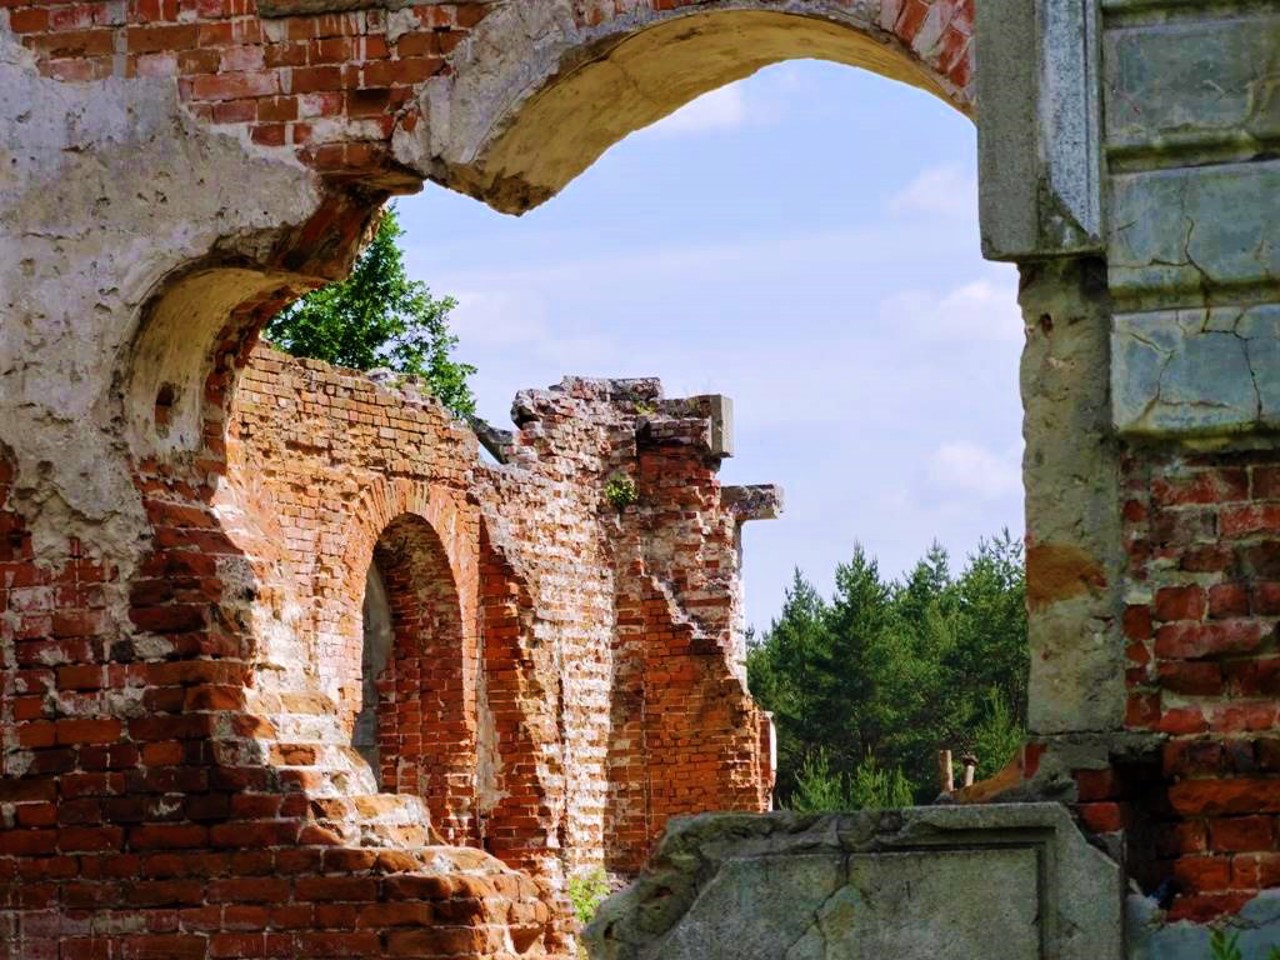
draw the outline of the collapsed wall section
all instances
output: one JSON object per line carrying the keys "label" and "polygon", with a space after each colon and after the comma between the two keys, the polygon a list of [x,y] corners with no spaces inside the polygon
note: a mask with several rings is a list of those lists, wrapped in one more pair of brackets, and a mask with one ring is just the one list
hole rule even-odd
{"label": "collapsed wall section", "polygon": [[[507,464],[477,471],[489,540],[515,568],[518,582],[535,597],[516,657],[537,664],[561,657],[560,670],[531,670],[554,679],[551,685],[524,678],[560,706],[557,721],[566,734],[554,756],[565,805],[561,836],[570,869],[602,865],[624,874],[638,871],[672,815],[709,810],[768,810],[772,784],[765,717],[746,692],[740,596],[740,524],[776,514],[781,498],[774,488],[721,487],[716,475],[731,432],[725,397],[664,400],[658,381],[569,378],[549,390],[520,392],[512,410],[518,430],[493,442]],[[549,841],[557,820],[549,803],[541,812]]]}

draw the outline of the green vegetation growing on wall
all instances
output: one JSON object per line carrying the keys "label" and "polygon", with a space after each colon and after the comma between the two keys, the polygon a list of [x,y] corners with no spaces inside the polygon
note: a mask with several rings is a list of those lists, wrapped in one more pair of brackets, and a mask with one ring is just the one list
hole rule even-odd
{"label": "green vegetation growing on wall", "polygon": [[837,570],[834,596],[826,600],[797,570],[779,617],[758,641],[750,641],[748,667],[751,689],[762,706],[774,714],[778,735],[778,799],[785,805],[807,810],[899,806],[911,801],[930,802],[938,794],[937,751],[944,748],[978,755],[978,777],[989,776],[1010,760],[1022,742],[1026,716],[1028,657],[1022,548],[1006,533],[982,543],[959,575],[953,576],[946,551],[935,545],[902,582],[886,581],[860,547]]}

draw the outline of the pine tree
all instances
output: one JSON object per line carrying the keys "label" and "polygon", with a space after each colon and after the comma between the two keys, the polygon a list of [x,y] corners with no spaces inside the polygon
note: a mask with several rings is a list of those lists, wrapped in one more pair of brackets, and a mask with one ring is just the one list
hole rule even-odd
{"label": "pine tree", "polygon": [[749,683],[758,701],[773,713],[778,735],[778,796],[781,803],[802,809],[843,808],[902,803],[909,794],[922,803],[937,795],[936,751],[977,752],[981,777],[1002,767],[1022,743],[1025,728],[1028,657],[1022,547],[1007,534],[981,543],[958,577],[951,574],[947,553],[935,544],[902,582],[885,582],[860,546],[837,570],[835,595],[828,601],[797,570],[780,615],[760,639],[752,638],[748,659]]}

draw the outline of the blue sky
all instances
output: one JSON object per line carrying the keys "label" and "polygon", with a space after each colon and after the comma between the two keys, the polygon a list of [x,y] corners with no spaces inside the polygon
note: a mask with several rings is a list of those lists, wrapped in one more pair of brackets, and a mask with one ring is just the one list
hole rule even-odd
{"label": "blue sky", "polygon": [[706,95],[655,126],[627,137],[549,204],[517,220],[436,186],[399,202],[411,274],[461,301],[453,315],[458,357],[479,367],[474,383],[480,415],[504,427],[515,390],[558,382],[563,375],[662,377],[668,396],[721,392],[735,398],[736,454],[721,471],[728,483],[778,482],[787,492],[783,518],[748,525],[744,537],[747,622],[767,628],[797,565],[826,592],[836,566],[860,542],[890,576],[910,568],[936,538],[959,564],[985,534],[1022,530],[1020,406],[1016,370],[1022,341],[1013,267],[983,261],[978,242],[975,132],[971,122],[928,94],[860,70],[816,61],[794,61]]}

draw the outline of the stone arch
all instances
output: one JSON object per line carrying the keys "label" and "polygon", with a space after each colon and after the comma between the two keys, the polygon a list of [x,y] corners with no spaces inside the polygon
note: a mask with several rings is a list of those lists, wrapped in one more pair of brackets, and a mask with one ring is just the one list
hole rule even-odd
{"label": "stone arch", "polygon": [[[429,121],[427,141],[402,137],[396,144],[402,153],[428,152],[413,162],[441,182],[479,198],[505,212],[521,213],[549,199],[623,137],[662,118],[702,94],[787,59],[818,58],[861,67],[924,89],[968,115],[973,113],[971,49],[972,9],[971,0],[885,0],[870,3],[845,0],[723,0],[672,4],[651,2],[577,4],[573,15],[560,3],[505,5],[486,16],[458,56],[455,74],[428,83],[424,95]],[[484,61],[488,69],[469,69],[470,63]]]}
{"label": "stone arch", "polygon": [[385,665],[375,680],[377,699],[372,726],[376,732],[378,785],[383,792],[414,794],[425,800],[437,830],[452,844],[474,840],[473,810],[475,789],[476,745],[474,702],[475,639],[464,629],[461,599],[445,548],[435,529],[423,517],[404,513],[385,526],[372,549],[372,566],[383,589],[390,618],[390,648],[382,659]]}

